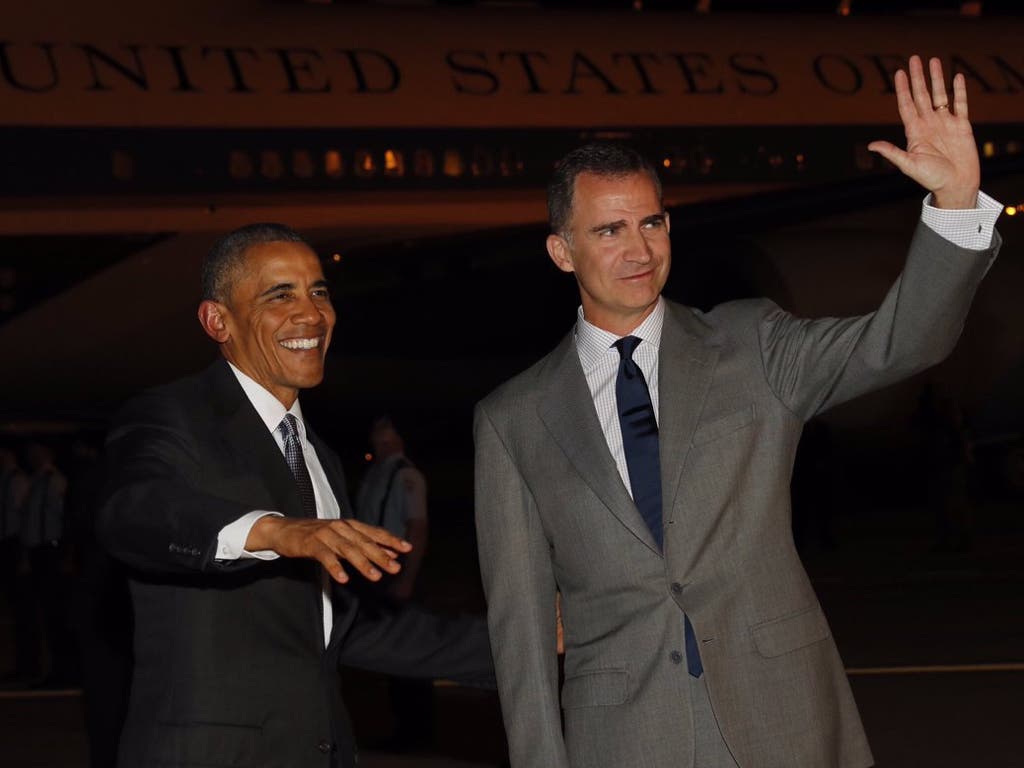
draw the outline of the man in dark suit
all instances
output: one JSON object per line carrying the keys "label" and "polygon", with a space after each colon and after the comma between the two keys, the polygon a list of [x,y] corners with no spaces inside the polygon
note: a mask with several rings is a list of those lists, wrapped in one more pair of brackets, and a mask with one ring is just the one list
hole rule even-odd
{"label": "man in dark suit", "polygon": [[482,621],[442,620],[409,609],[398,613],[362,604],[352,593],[347,566],[374,582],[400,569],[397,559],[410,545],[383,530],[353,520],[339,460],[304,421],[297,393],[320,382],[335,317],[319,260],[311,248],[287,226],[263,224],[244,227],[219,240],[205,260],[199,320],[224,357],[205,371],[146,393],[124,406],[107,441],[108,481],[98,532],[108,549],[132,569],[131,589],[135,613],[134,670],[130,707],[121,742],[118,763],[125,768],[162,765],[351,768],[357,761],[349,720],[338,689],[338,663],[400,675],[449,678],[483,685],[494,676]]}
{"label": "man in dark suit", "polygon": [[[969,124],[964,76],[957,75],[949,102],[938,59],[931,62],[931,90],[917,57],[896,78],[897,99],[909,142],[906,153],[884,142],[871,145],[929,191],[902,275],[875,312],[857,318],[795,318],[767,300],[732,301],[704,314],[661,298],[671,259],[668,220],[654,168],[630,150],[604,145],[585,146],[563,159],[549,188],[549,256],[577,280],[582,302],[575,327],[552,353],[484,399],[476,410],[476,504],[480,559],[513,768],[863,768],[873,761],[831,633],[796,551],[790,530],[789,479],[803,423],[827,408],[937,363],[953,348],[974,292],[999,248],[993,231],[1000,205],[979,193],[979,163]],[[555,652],[555,590],[561,594],[565,655],[561,692]]]}

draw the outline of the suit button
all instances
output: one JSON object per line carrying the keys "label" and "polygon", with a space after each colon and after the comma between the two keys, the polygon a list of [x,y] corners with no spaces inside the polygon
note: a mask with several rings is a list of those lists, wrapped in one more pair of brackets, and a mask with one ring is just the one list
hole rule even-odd
{"label": "suit button", "polygon": [[332,749],[332,745],[329,741],[325,740],[321,740],[317,747],[320,752],[324,754],[330,753]]}
{"label": "suit button", "polygon": [[673,594],[679,596],[683,591],[683,587],[679,582],[675,582],[671,584],[671,590]]}
{"label": "suit button", "polygon": [[674,650],[670,652],[669,657],[672,662],[677,665],[683,662],[683,655],[679,650]]}

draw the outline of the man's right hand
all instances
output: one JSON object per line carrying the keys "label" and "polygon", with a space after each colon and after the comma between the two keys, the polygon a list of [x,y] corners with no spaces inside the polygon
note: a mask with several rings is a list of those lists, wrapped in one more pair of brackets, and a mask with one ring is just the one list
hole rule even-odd
{"label": "man's right hand", "polygon": [[247,551],[270,550],[283,557],[297,557],[318,560],[334,580],[340,583],[348,582],[349,576],[340,564],[345,559],[369,580],[378,581],[382,576],[381,569],[394,575],[402,568],[397,560],[398,554],[411,551],[412,545],[383,529],[352,519],[330,520],[266,516],[261,518],[253,525],[245,544]]}

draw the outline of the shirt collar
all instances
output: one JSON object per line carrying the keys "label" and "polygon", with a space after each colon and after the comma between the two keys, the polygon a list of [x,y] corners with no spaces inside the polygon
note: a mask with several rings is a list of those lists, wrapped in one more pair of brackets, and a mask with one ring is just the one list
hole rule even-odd
{"label": "shirt collar", "polygon": [[[600,364],[605,355],[611,352],[618,356],[618,352],[611,347],[621,337],[598,327],[585,320],[582,304],[578,309],[575,333],[577,350],[584,372],[588,373]],[[640,338],[644,344],[652,344],[656,349],[660,347],[660,340],[664,323],[665,305],[664,299],[660,295],[654,309],[642,323],[629,334]]]}
{"label": "shirt collar", "polygon": [[228,362],[231,369],[237,379],[248,399],[268,429],[272,433],[276,432],[286,413],[291,413],[296,417],[300,438],[304,443],[306,439],[305,428],[298,397],[290,409],[286,409],[280,401],[265,388],[240,370],[232,363]]}

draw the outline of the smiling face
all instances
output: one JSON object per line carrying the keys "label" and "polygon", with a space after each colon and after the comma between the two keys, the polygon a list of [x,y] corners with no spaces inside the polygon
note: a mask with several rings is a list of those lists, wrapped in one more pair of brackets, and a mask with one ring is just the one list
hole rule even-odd
{"label": "smiling face", "polygon": [[635,329],[653,310],[667,279],[671,262],[668,215],[664,211],[654,184],[646,173],[636,173],[621,177],[607,177],[582,172],[575,180],[571,213],[566,233],[549,235],[547,242],[548,254],[561,270],[574,273],[579,286],[584,315],[588,322],[617,335],[625,335]]}
{"label": "smiling face", "polygon": [[320,384],[324,373],[324,361],[336,318],[320,263],[314,252],[306,244],[281,241],[251,246],[231,285],[230,296],[225,303],[208,300],[199,305],[199,319],[207,333],[221,344],[222,355],[239,369],[273,394],[289,409],[294,402],[299,390]]}

